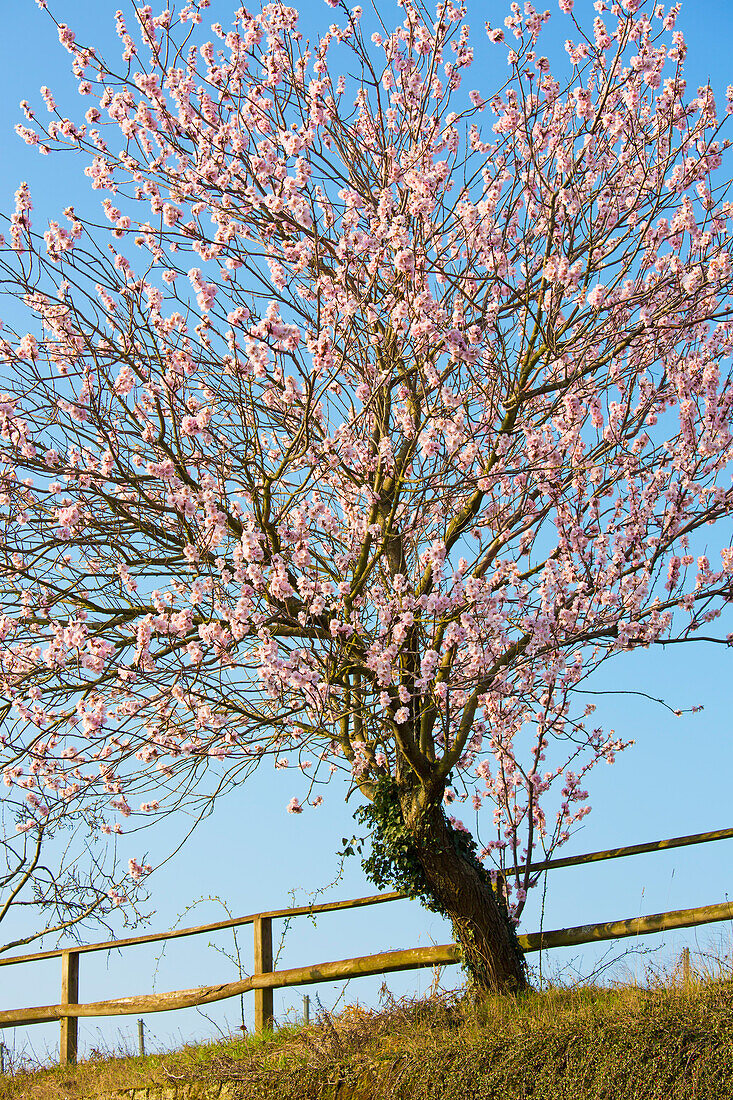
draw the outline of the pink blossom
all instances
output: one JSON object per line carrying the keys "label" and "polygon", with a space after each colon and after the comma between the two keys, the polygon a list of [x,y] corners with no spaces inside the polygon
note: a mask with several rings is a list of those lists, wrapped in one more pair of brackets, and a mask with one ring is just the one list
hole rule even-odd
{"label": "pink blossom", "polygon": [[58,26],[58,35],[60,43],[70,52],[73,52],[75,43],[75,36],[66,24],[60,23]]}
{"label": "pink blossom", "polygon": [[136,882],[144,876],[151,873],[152,869],[151,865],[142,865],[133,858],[130,858],[128,864],[129,871],[128,872],[131,878]]}
{"label": "pink blossom", "polygon": [[36,338],[31,334],[26,334],[20,341],[18,345],[17,352],[20,358],[25,358],[35,360],[38,356],[38,343]]}
{"label": "pink blossom", "polygon": [[[306,785],[287,811],[299,814],[341,777],[366,798],[375,775],[402,783],[406,762],[452,802],[467,802],[491,836],[481,858],[526,860],[566,842],[587,811],[590,772],[629,744],[591,721],[593,709],[576,691],[606,659],[627,649],[714,635],[730,606],[733,427],[731,211],[720,172],[728,153],[710,88],[686,93],[678,76],[687,49],[674,17],[651,4],[558,1],[570,38],[556,74],[547,14],[528,3],[509,5],[503,30],[485,27],[491,43],[511,42],[506,75],[473,69],[472,34],[459,5],[443,5],[436,25],[407,0],[402,23],[365,39],[353,31],[358,15],[333,2],[341,14],[304,59],[295,9],[272,3],[197,35],[204,3],[184,3],[177,16],[140,6],[135,34],[116,16],[123,61],[118,73],[58,27],[83,96],[78,118],[64,118],[45,87],[46,124],[23,102],[22,139],[49,150],[74,149],[102,200],[103,224],[70,208],[34,232],[30,189],[22,183],[9,214],[9,257],[23,320],[3,331],[0,447],[13,541],[0,626],[0,671],[8,709],[6,791],[40,822],[56,803],[72,816],[102,798],[121,819],[174,804],[175,790],[216,791],[268,761]],[[368,89],[374,72],[385,94],[379,111]],[[511,914],[518,920],[525,894],[514,889]],[[117,836],[123,826],[100,822],[102,836]],[[133,859],[134,882],[150,871]],[[338,71],[355,73],[352,92]]]}
{"label": "pink blossom", "polygon": [[587,303],[594,309],[598,309],[602,308],[606,300],[607,294],[607,288],[601,284],[597,284],[587,296]]}
{"label": "pink blossom", "polygon": [[114,388],[117,393],[121,395],[129,394],[133,388],[135,383],[135,377],[129,366],[123,365],[114,384]]}
{"label": "pink blossom", "polygon": [[403,249],[398,252],[395,257],[395,268],[399,271],[410,275],[414,270],[415,260],[413,252],[407,249]]}

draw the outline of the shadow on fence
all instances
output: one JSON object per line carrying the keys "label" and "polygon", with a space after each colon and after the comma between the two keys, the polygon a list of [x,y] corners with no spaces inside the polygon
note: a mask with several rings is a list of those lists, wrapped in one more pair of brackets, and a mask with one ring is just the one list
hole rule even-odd
{"label": "shadow on fence", "polygon": [[[74,1064],[77,1056],[78,1019],[157,1012],[204,1005],[253,991],[255,999],[255,1032],[260,1032],[273,1025],[273,989],[459,963],[461,950],[454,944],[406,949],[288,969],[273,971],[272,920],[345,909],[406,899],[407,895],[394,892],[348,900],[265,912],[194,927],[0,959],[0,967],[55,957],[61,957],[61,999],[60,1004],[0,1011],[0,1028],[60,1021],[60,1064]],[[248,924],[254,925],[254,974],[239,981],[170,992],[78,1004],[80,956],[86,952],[108,950],[206,933]],[[656,933],[662,931],[724,921],[733,918],[733,903],[724,903],[549,931],[519,934],[519,943],[525,952]],[[725,829],[530,864],[531,871],[543,871],[733,837],[733,829]],[[527,868],[509,868],[507,875]]]}

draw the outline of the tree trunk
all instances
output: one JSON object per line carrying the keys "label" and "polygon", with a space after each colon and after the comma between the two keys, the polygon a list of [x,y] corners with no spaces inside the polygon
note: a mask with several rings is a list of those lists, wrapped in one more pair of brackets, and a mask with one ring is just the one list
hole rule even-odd
{"label": "tree trunk", "polygon": [[433,896],[452,923],[455,940],[462,947],[464,958],[463,964],[476,990],[489,993],[515,993],[529,988],[525,960],[504,903],[493,889],[487,873],[466,853],[456,848],[451,827],[445,818],[441,806],[420,807],[414,798],[409,796],[402,801],[403,819],[415,845],[415,852]]}

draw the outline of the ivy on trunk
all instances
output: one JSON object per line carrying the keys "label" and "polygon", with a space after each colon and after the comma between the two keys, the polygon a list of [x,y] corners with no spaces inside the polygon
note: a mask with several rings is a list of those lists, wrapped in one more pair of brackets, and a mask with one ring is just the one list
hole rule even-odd
{"label": "ivy on trunk", "polygon": [[528,986],[525,960],[503,894],[479,860],[475,841],[467,831],[455,828],[445,816],[440,802],[434,799],[421,809],[414,786],[402,786],[390,776],[380,778],[371,788],[371,802],[357,809],[355,817],[369,826],[370,853],[361,860],[366,876],[379,888],[392,887],[421,902],[425,908],[450,918],[456,940],[461,945],[463,966],[475,988],[487,992],[519,992]]}

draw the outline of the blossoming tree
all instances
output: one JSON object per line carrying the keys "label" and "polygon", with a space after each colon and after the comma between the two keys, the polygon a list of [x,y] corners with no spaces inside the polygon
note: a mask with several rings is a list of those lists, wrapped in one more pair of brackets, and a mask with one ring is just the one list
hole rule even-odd
{"label": "blossoming tree", "polygon": [[[196,39],[209,0],[193,0],[178,10],[137,6],[135,37],[117,13],[125,64],[117,73],[64,24],[57,25],[88,107],[84,123],[67,118],[45,88],[46,121],[27,103],[20,135],[46,153],[67,147],[86,154],[92,187],[101,192],[107,226],[69,206],[57,222],[33,226],[30,190],[21,184],[1,257],[4,292],[18,296],[34,322],[4,329],[2,419],[3,616],[0,621],[5,783],[26,798],[22,829],[35,836],[52,801],[108,800],[104,830],[246,780],[265,762],[302,772],[289,811],[315,806],[340,773],[361,798],[373,845],[365,866],[375,881],[401,886],[450,918],[473,980],[484,989],[520,990],[528,979],[513,929],[533,879],[526,863],[562,843],[586,812],[586,773],[625,746],[576,705],[578,684],[613,653],[706,635],[732,597],[733,548],[705,551],[703,529],[731,517],[731,218],[720,170],[725,147],[710,87],[685,100],[683,36],[674,29],[678,9],[636,0],[597,4],[586,25],[569,0],[553,15],[513,3],[502,28],[480,28],[481,48],[510,74],[499,89],[467,90],[473,54],[465,5],[402,0],[399,26],[366,30],[363,12],[333,1],[339,21],[312,43],[299,32],[297,11],[278,2],[212,26],[213,42]],[[487,813],[490,841],[481,849],[444,806],[460,797]],[[567,56],[553,72],[540,44],[549,19],[565,22]],[[489,871],[512,869],[505,894]],[[130,860],[133,880],[148,869]]]}
{"label": "blossoming tree", "polygon": [[141,877],[132,890],[124,886],[126,876],[122,874],[113,848],[100,842],[98,813],[93,807],[74,805],[62,797],[45,797],[42,817],[37,817],[31,830],[27,826],[29,798],[35,781],[32,768],[28,774],[17,773],[18,783],[11,782],[2,799],[2,831],[0,835],[1,868],[0,873],[0,952],[6,952],[39,940],[43,937],[64,933],[66,937],[88,935],[90,923],[114,933],[110,917],[124,894],[128,904],[123,912],[127,923],[145,918],[139,909],[145,884]]}

